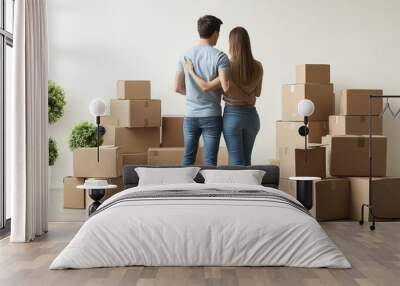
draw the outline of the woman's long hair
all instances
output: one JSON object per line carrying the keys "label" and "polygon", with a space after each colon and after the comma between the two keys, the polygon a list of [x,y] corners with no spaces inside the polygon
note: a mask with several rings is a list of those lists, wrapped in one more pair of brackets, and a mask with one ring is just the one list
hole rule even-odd
{"label": "woman's long hair", "polygon": [[254,80],[259,77],[261,70],[259,65],[253,56],[251,48],[250,38],[248,33],[246,29],[242,27],[236,27],[232,29],[229,35],[229,50],[231,58],[231,69],[232,77],[235,82],[240,83],[246,85]]}

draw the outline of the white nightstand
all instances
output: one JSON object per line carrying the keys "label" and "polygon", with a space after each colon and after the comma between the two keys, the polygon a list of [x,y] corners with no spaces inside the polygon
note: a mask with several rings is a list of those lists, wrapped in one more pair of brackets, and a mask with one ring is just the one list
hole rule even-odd
{"label": "white nightstand", "polygon": [[94,212],[95,212],[100,205],[101,204],[100,200],[104,197],[106,188],[107,189],[114,189],[119,187],[116,185],[96,186],[91,186],[90,188],[84,185],[79,185],[75,188],[80,189],[86,189],[88,192],[89,197],[94,201],[88,208],[89,216]]}

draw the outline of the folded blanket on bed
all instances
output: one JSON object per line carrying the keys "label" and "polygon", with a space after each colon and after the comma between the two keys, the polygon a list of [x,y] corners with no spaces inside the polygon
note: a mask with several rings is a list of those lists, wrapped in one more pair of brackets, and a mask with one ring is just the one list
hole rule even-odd
{"label": "folded blanket on bed", "polygon": [[137,192],[128,193],[121,196],[114,200],[106,202],[95,212],[90,215],[93,216],[111,207],[123,202],[132,201],[136,201],[158,199],[170,199],[181,200],[197,198],[198,199],[211,199],[209,198],[217,199],[219,198],[224,199],[228,198],[232,199],[249,200],[254,199],[259,201],[262,200],[284,204],[291,206],[304,213],[311,216],[308,210],[300,203],[291,199],[284,195],[266,190],[245,189],[241,190],[228,190],[220,188],[207,188],[207,187],[200,190],[172,190]]}

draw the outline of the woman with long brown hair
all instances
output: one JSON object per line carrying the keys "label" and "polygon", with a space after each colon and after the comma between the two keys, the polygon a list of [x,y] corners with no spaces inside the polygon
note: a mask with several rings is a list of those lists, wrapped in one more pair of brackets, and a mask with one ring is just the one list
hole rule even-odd
{"label": "woman with long brown hair", "polygon": [[208,91],[220,89],[224,89],[224,96],[225,106],[223,118],[223,133],[229,154],[229,160],[231,165],[251,165],[251,156],[256,136],[260,128],[260,121],[255,107],[256,99],[261,93],[263,73],[262,64],[253,58],[250,40],[248,33],[244,27],[236,27],[231,31],[229,36],[230,72],[229,86],[222,86],[218,78],[211,81],[206,81],[198,76],[194,70],[192,63],[186,59],[185,63],[185,67],[200,89],[204,91]]}

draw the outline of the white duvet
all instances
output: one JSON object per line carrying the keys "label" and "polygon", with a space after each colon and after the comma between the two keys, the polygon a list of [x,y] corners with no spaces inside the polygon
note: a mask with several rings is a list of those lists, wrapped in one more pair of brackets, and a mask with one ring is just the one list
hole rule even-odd
{"label": "white duvet", "polygon": [[[120,202],[100,212],[87,220],[72,240],[51,264],[50,269],[106,267],[126,266],[131,265],[160,266],[278,266],[349,268],[350,264],[314,218],[287,204],[255,199],[237,198],[222,198],[151,199],[145,200]],[[265,190],[286,196],[295,202],[294,198],[278,190],[259,186],[223,184],[184,184],[132,188],[119,193],[102,204],[100,208],[131,192],[139,192],[153,190],[201,190],[205,188],[217,188],[223,190]]]}

